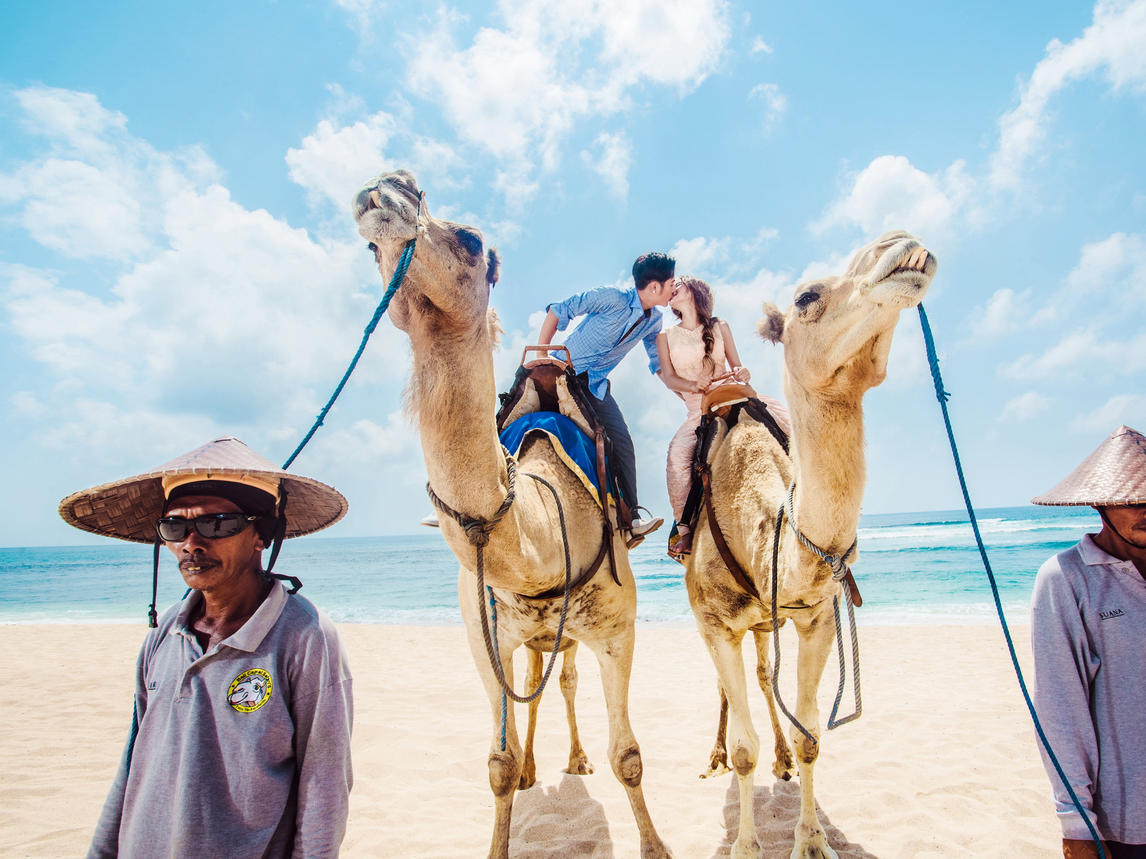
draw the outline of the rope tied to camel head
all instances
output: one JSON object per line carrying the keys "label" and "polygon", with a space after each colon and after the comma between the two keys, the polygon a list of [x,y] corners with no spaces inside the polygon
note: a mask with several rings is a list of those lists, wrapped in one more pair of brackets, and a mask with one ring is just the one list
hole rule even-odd
{"label": "rope tied to camel head", "polygon": [[462,527],[469,542],[476,547],[484,547],[488,544],[492,531],[508,512],[515,500],[516,462],[504,445],[502,449],[506,464],[508,486],[505,499],[491,518],[463,514],[455,510],[443,501],[433,490],[427,481],[426,489],[432,503],[437,509],[451,518]]}
{"label": "rope tied to camel head", "polygon": [[848,549],[839,555],[833,555],[826,552],[813,543],[800,531],[795,522],[794,507],[795,480],[790,484],[786,506],[787,520],[793,532],[803,546],[822,560],[832,570],[832,578],[838,582],[843,581],[851,570],[846,562],[855,550],[858,544],[858,534]]}

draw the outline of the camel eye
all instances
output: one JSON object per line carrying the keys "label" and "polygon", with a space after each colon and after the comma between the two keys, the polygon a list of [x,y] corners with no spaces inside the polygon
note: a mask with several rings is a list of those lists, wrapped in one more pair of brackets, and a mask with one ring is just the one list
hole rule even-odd
{"label": "camel eye", "polygon": [[795,306],[801,310],[806,309],[811,304],[819,299],[819,295],[815,290],[810,290],[803,293],[795,299]]}

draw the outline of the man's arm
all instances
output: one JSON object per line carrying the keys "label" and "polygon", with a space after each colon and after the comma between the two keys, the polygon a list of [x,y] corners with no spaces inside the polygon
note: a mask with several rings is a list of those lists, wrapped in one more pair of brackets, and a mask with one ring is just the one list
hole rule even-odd
{"label": "man's arm", "polygon": [[353,781],[350,744],[353,718],[352,682],[344,651],[333,627],[327,619],[323,625],[325,636],[321,643],[315,641],[306,656],[304,671],[312,676],[298,685],[302,694],[292,702],[291,710],[295,721],[295,742],[298,772],[298,794],[294,855],[308,857],[337,857],[345,832],[349,806],[349,795]]}
{"label": "man's arm", "polygon": [[88,853],[88,859],[100,859],[118,856],[118,842],[126,791],[127,779],[139,724],[142,720],[147,706],[146,671],[146,655],[151,638],[150,635],[138,655],[136,673],[136,689],[133,704],[132,722],[118,768],[96,826]]}
{"label": "man's arm", "polygon": [[657,327],[644,336],[643,343],[647,354],[649,358],[649,368],[651,373],[655,375],[660,374],[661,368],[661,362],[658,349],[658,336],[661,332],[661,326],[657,324]]}
{"label": "man's arm", "polygon": [[[1093,666],[1077,598],[1055,559],[1051,559],[1040,569],[1032,596],[1031,619],[1031,636],[1035,667],[1034,698],[1037,713],[1048,741],[1092,825],[1097,826],[1093,805],[1099,756],[1097,735],[1089,707],[1090,688]],[[1089,829],[1077,810],[1041,743],[1039,750],[1054,792],[1057,813],[1065,840],[1090,839]]]}
{"label": "man's arm", "polygon": [[548,309],[536,341],[536,345],[549,345],[553,337],[557,330],[559,319],[552,309]]}

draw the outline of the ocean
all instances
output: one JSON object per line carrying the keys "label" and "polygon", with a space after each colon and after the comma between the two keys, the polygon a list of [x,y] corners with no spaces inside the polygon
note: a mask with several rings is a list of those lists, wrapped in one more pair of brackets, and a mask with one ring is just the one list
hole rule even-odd
{"label": "ocean", "polygon": [[[865,603],[856,613],[859,624],[948,623],[971,624],[996,622],[994,602],[965,511],[863,515],[859,531],[859,559],[853,569]],[[420,535],[369,538],[303,538],[286,543],[276,571],[296,575],[305,582],[302,592],[338,622],[436,625],[460,623],[456,589],[457,563],[437,532],[427,529]],[[0,548],[0,623],[68,623],[145,622],[150,593],[151,548],[108,540],[88,546]],[[1025,507],[982,509],[976,514],[1009,623],[1026,623],[1030,594],[1037,569],[1048,557],[1076,543],[1084,533],[1098,531],[1101,521],[1090,507]],[[638,621],[692,624],[683,580],[683,568],[665,555],[661,531],[630,554],[638,587]],[[170,553],[161,555],[159,608],[181,599],[185,589]]]}

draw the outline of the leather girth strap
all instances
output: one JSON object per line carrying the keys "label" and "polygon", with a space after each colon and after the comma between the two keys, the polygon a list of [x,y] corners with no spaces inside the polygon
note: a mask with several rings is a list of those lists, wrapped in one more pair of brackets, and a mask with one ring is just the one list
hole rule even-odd
{"label": "leather girth strap", "polygon": [[712,494],[710,486],[710,474],[706,468],[701,475],[703,489],[704,505],[707,515],[709,527],[719,554],[735,580],[746,593],[759,600],[760,596],[758,591],[751,579],[733,555],[719,526],[716,517],[712,501]]}
{"label": "leather girth strap", "polygon": [[603,529],[603,542],[609,558],[610,572],[615,583],[620,586],[615,555],[613,536],[613,528],[608,509],[608,487],[606,471],[605,434],[604,427],[598,423],[594,429],[596,466],[599,494],[604,522]]}

